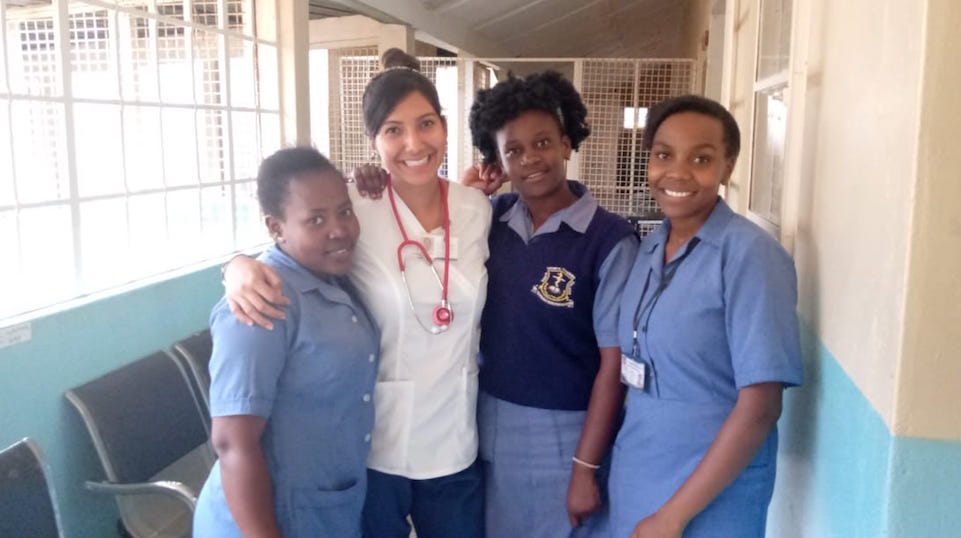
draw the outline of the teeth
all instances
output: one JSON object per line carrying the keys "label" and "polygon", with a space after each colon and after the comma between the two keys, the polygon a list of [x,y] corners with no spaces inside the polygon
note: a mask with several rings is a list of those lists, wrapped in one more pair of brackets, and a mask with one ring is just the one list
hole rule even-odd
{"label": "teeth", "polygon": [[692,192],[671,191],[671,190],[664,189],[664,191],[668,196],[680,198],[689,196],[693,194]]}
{"label": "teeth", "polygon": [[426,164],[428,161],[428,157],[426,156],[421,159],[415,161],[413,160],[408,160],[404,161],[407,166],[420,166]]}

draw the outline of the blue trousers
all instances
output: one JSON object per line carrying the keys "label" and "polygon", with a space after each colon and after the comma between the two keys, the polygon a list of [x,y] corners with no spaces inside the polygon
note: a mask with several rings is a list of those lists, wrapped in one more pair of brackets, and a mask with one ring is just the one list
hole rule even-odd
{"label": "blue trousers", "polygon": [[363,512],[363,537],[368,538],[408,538],[411,530],[407,517],[413,522],[418,538],[484,538],[483,479],[480,466],[476,460],[470,467],[455,474],[431,479],[417,480],[368,469],[367,495]]}

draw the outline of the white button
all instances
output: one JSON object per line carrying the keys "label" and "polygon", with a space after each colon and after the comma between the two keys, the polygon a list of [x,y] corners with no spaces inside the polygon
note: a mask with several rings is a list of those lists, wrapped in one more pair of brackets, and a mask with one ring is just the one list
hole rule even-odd
{"label": "white button", "polygon": [[369,357],[369,362],[374,362],[376,357],[375,354],[370,354]]}
{"label": "white button", "polygon": [[370,400],[371,399],[369,394],[364,394],[363,397],[363,401],[365,402],[369,402]]}
{"label": "white button", "polygon": [[369,433],[365,435],[364,440],[364,441],[369,443],[371,439],[371,433],[370,435]]}
{"label": "white button", "polygon": [[352,320],[353,323],[357,323],[358,322],[358,318],[356,316],[352,316],[351,320]]}

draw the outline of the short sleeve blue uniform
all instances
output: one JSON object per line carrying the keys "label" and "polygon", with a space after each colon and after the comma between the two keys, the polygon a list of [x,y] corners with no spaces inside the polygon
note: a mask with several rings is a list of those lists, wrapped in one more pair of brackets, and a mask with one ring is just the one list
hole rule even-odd
{"label": "short sleeve blue uniform", "polygon": [[[212,416],[253,415],[268,419],[261,442],[272,479],[275,511],[285,537],[359,537],[366,484],[366,463],[374,417],[372,397],[379,357],[379,333],[346,276],[318,278],[274,246],[260,260],[276,269],[283,283],[283,294],[292,300],[285,320],[276,322],[273,331],[241,324],[230,312],[224,299],[214,307],[210,321],[213,340],[210,400]],[[240,537],[223,493],[219,464],[215,465],[198,499],[194,520],[194,537]]]}
{"label": "short sleeve blue uniform", "polygon": [[[669,221],[644,239],[622,296],[618,328],[621,351],[647,366],[646,390],[629,389],[626,418],[614,444],[610,489],[614,536],[629,536],[636,523],[659,509],[694,471],[734,406],[740,388],[763,382],[780,382],[789,387],[802,383],[795,270],[792,259],[771,236],[727,206],[720,198],[708,219],[690,242],[665,265],[664,250],[669,233]],[[778,435],[775,427],[744,472],[688,525],[684,538],[728,536],[749,537],[764,536],[767,508],[773,492]]]}

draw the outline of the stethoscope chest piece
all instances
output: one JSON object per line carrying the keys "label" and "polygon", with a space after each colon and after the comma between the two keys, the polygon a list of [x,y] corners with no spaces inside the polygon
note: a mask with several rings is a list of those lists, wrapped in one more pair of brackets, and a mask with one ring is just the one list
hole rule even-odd
{"label": "stethoscope chest piece", "polygon": [[432,320],[435,326],[441,331],[447,330],[453,320],[453,313],[447,301],[445,299],[441,304],[434,308],[432,314]]}

